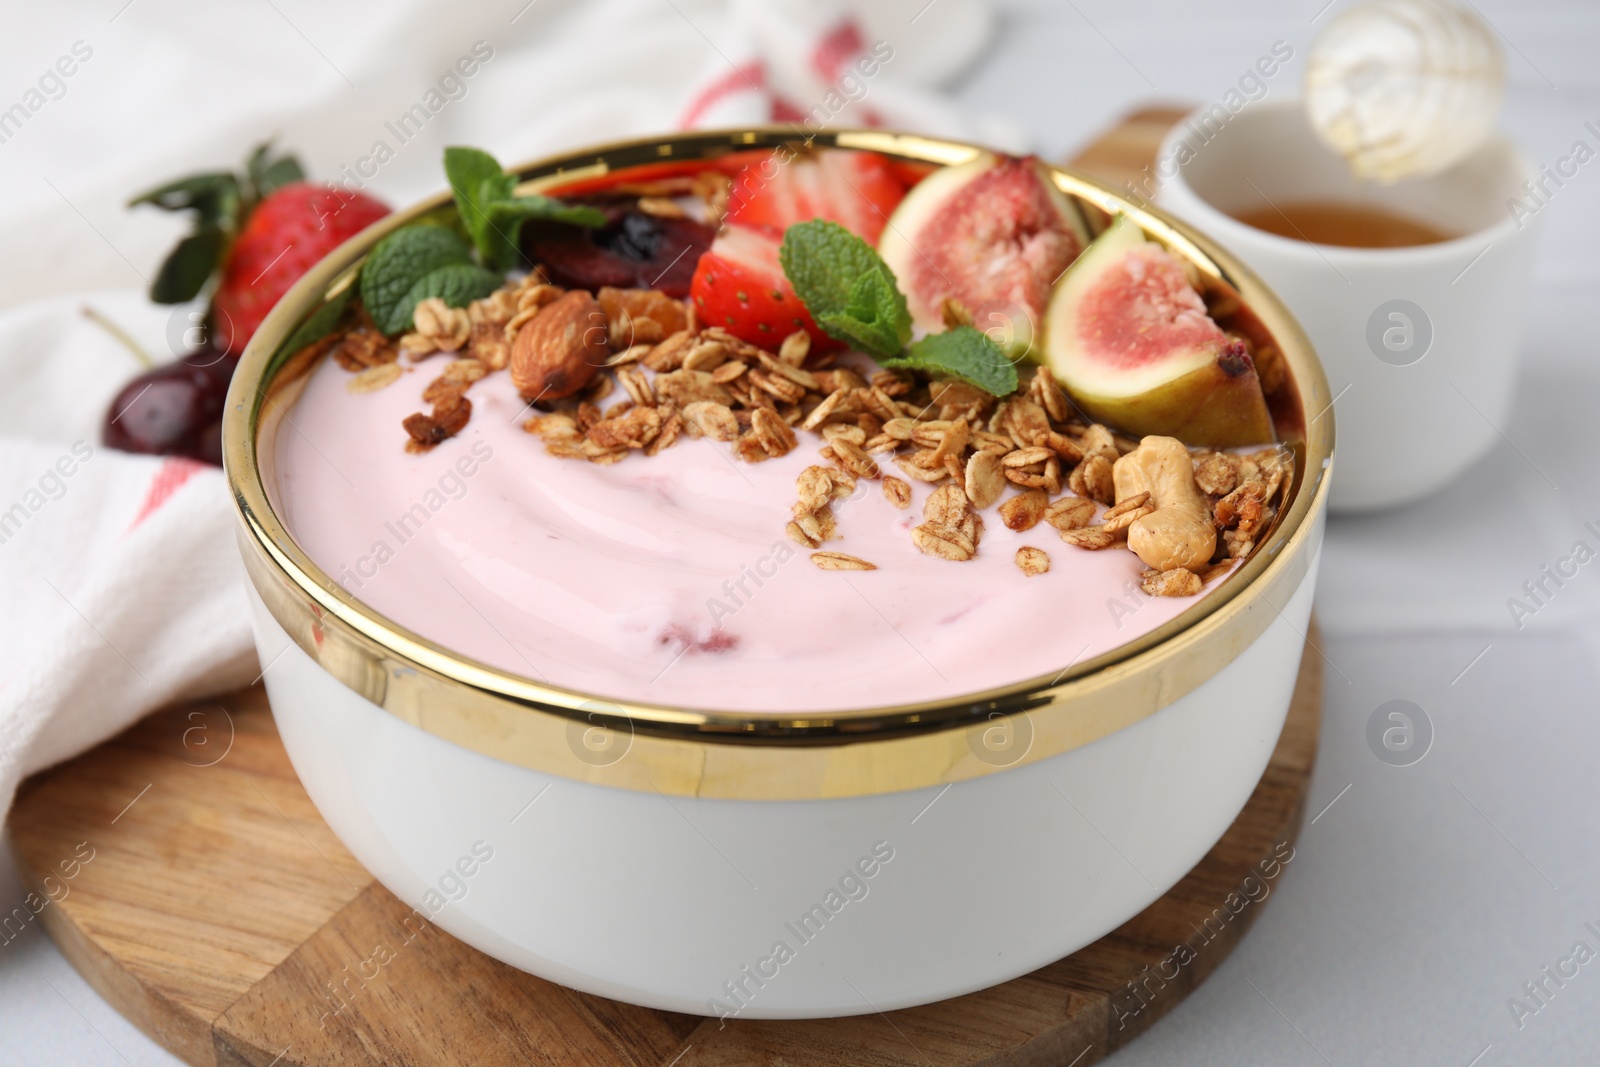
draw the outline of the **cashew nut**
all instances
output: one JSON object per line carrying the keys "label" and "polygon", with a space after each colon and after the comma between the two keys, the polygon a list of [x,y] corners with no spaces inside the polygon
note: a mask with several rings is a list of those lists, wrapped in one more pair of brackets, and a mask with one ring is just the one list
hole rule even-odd
{"label": "cashew nut", "polygon": [[1118,503],[1147,490],[1157,510],[1133,522],[1128,529],[1128,545],[1148,567],[1162,571],[1180,567],[1196,570],[1207,566],[1216,548],[1216,535],[1207,500],[1195,482],[1190,454],[1182,442],[1170,437],[1146,436],[1135,450],[1119,458],[1113,466],[1114,497]]}

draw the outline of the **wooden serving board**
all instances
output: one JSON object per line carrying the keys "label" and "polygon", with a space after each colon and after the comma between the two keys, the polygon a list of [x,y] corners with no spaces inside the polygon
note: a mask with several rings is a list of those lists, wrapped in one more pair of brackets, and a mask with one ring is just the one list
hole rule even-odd
{"label": "wooden serving board", "polygon": [[[407,940],[400,923],[410,912],[346,852],[316,812],[289,765],[261,688],[160,712],[104,745],[24,783],[9,821],[20,870],[53,899],[37,915],[63,952],[104,998],[188,1064],[265,1067],[535,1064],[557,1067],[702,1067],[761,1064],[878,1067],[984,1064],[990,1067],[1088,1066],[1140,1033],[1215,970],[1266,903],[1229,906],[1246,879],[1275,877],[1274,858],[1298,833],[1315,753],[1321,706],[1321,659],[1305,654],[1288,721],[1266,771],[1237,821],[1206,857],[1170,892],[1122,927],[1068,958],[1001,986],[927,1007],[839,1020],[730,1023],[638,1008],[556,986],[492,960],[429,925]],[[1176,111],[1138,114],[1083,156],[1079,165],[1115,179],[1145,164]],[[324,1019],[332,984],[352,989],[340,1014]],[[372,948],[409,941],[376,967]],[[359,968],[376,976],[344,985]]]}
{"label": "wooden serving board", "polygon": [[[82,757],[26,782],[9,821],[19,867],[39,885],[49,874],[57,897],[39,916],[61,950],[107,1000],[159,1042],[190,1064],[265,1067],[534,1064],[556,1067],[701,1067],[760,1064],[907,1067],[983,1064],[989,1067],[1088,1066],[1140,1033],[1212,972],[1266,904],[1252,902],[1230,917],[1229,897],[1250,876],[1271,884],[1274,854],[1295,838],[1302,816],[1320,720],[1321,659],[1307,648],[1288,721],[1269,765],[1239,819],[1199,865],[1165,896],[1117,930],[1076,954],[1004,985],[935,1005],[878,1015],[807,1022],[717,1021],[638,1008],[569,990],[504,966],[429,925],[408,944],[400,921],[412,911],[377,883],[340,845],[302,791],[280,743],[262,689],[163,711]],[[321,1026],[330,984],[342,983],[380,945],[399,946],[369,981],[355,983],[344,1012]]]}

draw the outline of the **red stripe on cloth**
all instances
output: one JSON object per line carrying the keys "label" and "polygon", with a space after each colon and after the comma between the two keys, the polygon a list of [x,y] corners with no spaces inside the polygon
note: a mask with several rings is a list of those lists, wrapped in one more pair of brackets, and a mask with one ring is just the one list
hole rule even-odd
{"label": "red stripe on cloth", "polygon": [[197,461],[181,457],[169,457],[157,469],[151,480],[144,500],[136,516],[127,530],[131,531],[164,505],[193,475],[204,469],[205,465]]}
{"label": "red stripe on cloth", "polygon": [[738,67],[705,86],[691,102],[678,123],[680,129],[691,129],[710,109],[728,96],[747,90],[762,91],[766,88],[765,69],[761,61],[756,60]]}
{"label": "red stripe on cloth", "polygon": [[864,50],[864,41],[856,20],[846,17],[822,36],[811,57],[812,66],[824,81],[830,85],[836,84],[848,61]]}
{"label": "red stripe on cloth", "polygon": [[806,113],[793,103],[783,97],[774,95],[771,107],[771,121],[792,123],[800,121],[806,117]]}

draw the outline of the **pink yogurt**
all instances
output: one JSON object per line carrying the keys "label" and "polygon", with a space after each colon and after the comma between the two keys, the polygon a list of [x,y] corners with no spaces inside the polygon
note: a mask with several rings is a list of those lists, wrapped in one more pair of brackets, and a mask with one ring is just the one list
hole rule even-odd
{"label": "pink yogurt", "polygon": [[[407,454],[401,420],[424,406],[419,396],[443,364],[436,359],[375,394],[351,395],[346,372],[328,360],[316,368],[276,440],[277,502],[286,525],[308,555],[345,589],[396,623],[465,656],[526,677],[604,698],[747,713],[845,710],[936,700],[1056,673],[1143,635],[1190,607],[1196,598],[1151,598],[1137,588],[1142,563],[1124,548],[1093,552],[1065,545],[1048,525],[1013,533],[990,508],[977,559],[957,564],[920,554],[910,540],[930,487],[914,482],[912,507],[898,511],[882,496],[880,481],[862,481],[854,498],[833,505],[843,539],[824,546],[874,562],[875,572],[821,571],[784,535],[800,471],[816,462],[821,441],[802,431],[799,449],[757,465],[737,460],[726,443],[686,438],[652,458],[636,453],[610,466],[553,457],[520,425],[530,414],[503,372],[472,386],[473,415],[464,432],[425,455]],[[1013,561],[1024,544],[1047,551],[1049,573],[1026,578]]]}

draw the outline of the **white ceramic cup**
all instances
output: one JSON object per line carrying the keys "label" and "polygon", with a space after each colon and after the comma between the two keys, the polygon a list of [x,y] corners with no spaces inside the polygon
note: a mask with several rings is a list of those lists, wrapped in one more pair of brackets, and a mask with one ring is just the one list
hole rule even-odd
{"label": "white ceramic cup", "polygon": [[[1339,424],[1339,471],[1331,489],[1330,508],[1347,513],[1411,503],[1447,484],[1494,446],[1512,403],[1521,305],[1530,273],[1537,218],[1514,218],[1507,204],[1537,172],[1510,140],[1499,136],[1469,158],[1437,176],[1384,186],[1356,181],[1342,160],[1318,141],[1297,100],[1252,105],[1230,116],[1220,108],[1198,111],[1170,132],[1157,156],[1158,203],[1237,254],[1273,288],[1303,325],[1327,370]],[[1381,206],[1461,237],[1431,245],[1380,249],[1326,246],[1278,236],[1238,222],[1231,214],[1297,202],[1330,201]]]}

